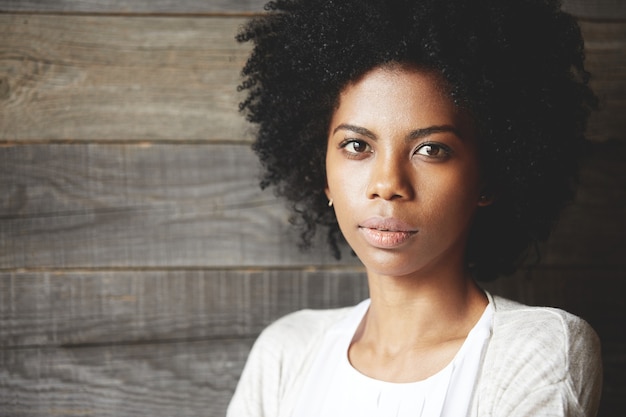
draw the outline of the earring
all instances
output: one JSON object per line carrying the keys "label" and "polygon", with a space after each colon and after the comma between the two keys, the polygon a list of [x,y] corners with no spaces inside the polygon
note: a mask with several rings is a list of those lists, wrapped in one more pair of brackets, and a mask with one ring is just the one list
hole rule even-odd
{"label": "earring", "polygon": [[328,202],[328,207],[332,207],[333,205],[333,200],[331,197]]}
{"label": "earring", "polygon": [[479,205],[483,206],[487,206],[488,205],[492,202],[492,198],[491,196],[486,194],[483,194],[479,196]]}

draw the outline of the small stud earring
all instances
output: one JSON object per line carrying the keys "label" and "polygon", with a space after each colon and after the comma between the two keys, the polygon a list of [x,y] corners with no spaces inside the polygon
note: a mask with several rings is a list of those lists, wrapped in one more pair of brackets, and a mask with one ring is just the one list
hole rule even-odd
{"label": "small stud earring", "polygon": [[492,201],[492,197],[488,195],[484,194],[479,196],[479,204],[485,206],[491,203]]}
{"label": "small stud earring", "polygon": [[331,199],[333,198],[329,199],[328,203],[328,207],[332,207],[333,205],[333,199]]}

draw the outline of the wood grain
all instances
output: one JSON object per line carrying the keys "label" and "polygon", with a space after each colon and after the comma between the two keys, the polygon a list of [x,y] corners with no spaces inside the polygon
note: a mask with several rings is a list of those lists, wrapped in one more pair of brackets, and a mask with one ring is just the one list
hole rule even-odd
{"label": "wood grain", "polygon": [[0,0],[0,11],[15,12],[60,13],[80,13],[99,14],[104,13],[127,14],[221,14],[245,14],[261,12],[267,0],[134,0],[130,1],[126,0]]}
{"label": "wood grain", "polygon": [[68,349],[64,348],[40,348],[13,350],[0,350],[0,414],[4,417],[46,417],[57,416],[114,417],[139,416],[162,417],[195,417],[200,416],[223,417],[253,340],[216,340],[206,341],[144,345],[114,345]]}
{"label": "wood grain", "polygon": [[[6,415],[48,416],[52,415],[129,416],[133,415],[176,416],[199,415],[222,416],[255,335],[268,323],[290,311],[306,307],[323,308],[353,304],[366,296],[362,278],[355,272],[286,270],[279,272],[218,272],[188,271],[111,273],[89,272],[0,274],[0,314],[2,318],[0,340],[41,344],[37,346],[3,346],[0,350],[0,407]],[[618,416],[624,404],[622,376],[626,370],[622,352],[626,342],[621,328],[626,318],[626,306],[620,291],[624,270],[587,271],[578,269],[536,269],[522,271],[514,278],[502,279],[485,286],[492,292],[532,304],[564,307],[590,321],[602,338],[605,370],[605,389],[601,417]]]}
{"label": "wood grain", "polygon": [[[131,2],[123,0],[0,0],[0,11],[17,12],[60,13],[147,13],[156,14],[161,13],[176,14],[235,13],[261,12],[267,0],[136,0]],[[583,19],[626,19],[626,6],[622,0],[563,0],[563,9]]]}
{"label": "wood grain", "polygon": [[[353,305],[366,298],[368,292],[364,272],[359,269],[334,270],[287,269],[281,270],[183,271],[111,271],[21,272],[0,274],[0,348],[71,346],[165,342],[188,340],[253,338],[268,324],[290,312],[305,308],[331,308]],[[626,321],[626,301],[622,298],[621,285],[626,273],[626,269],[608,269],[552,268],[536,267],[521,270],[516,275],[480,285],[493,293],[528,304],[563,308],[588,320],[608,343],[626,342],[626,335],[620,331]]]}
{"label": "wood grain", "polygon": [[[223,417],[253,340],[222,341],[221,340],[147,345],[116,345],[76,348],[41,348],[10,350],[0,349],[0,408],[3,416],[49,417],[54,416],[115,417],[138,416],[164,417],[177,416],[196,416]],[[609,346],[605,361],[605,384],[599,417],[621,417],[626,401],[618,394],[626,390],[623,380],[624,364],[614,360],[621,357],[625,345]]]}
{"label": "wood grain", "polygon": [[562,0],[563,9],[576,16],[583,19],[596,19],[609,20],[626,19],[626,3],[622,0]]}
{"label": "wood grain", "polygon": [[585,41],[586,64],[587,70],[592,74],[591,85],[600,101],[600,110],[591,115],[588,132],[590,138],[598,141],[615,140],[625,140],[626,124],[626,73],[626,22],[581,22],[581,28]]}
{"label": "wood grain", "polygon": [[[257,186],[255,158],[247,145],[140,145],[66,145],[0,146],[0,192],[4,197],[0,202],[0,269],[11,270],[22,268],[61,268],[200,267],[223,268],[252,266],[337,265],[321,236],[311,251],[302,253],[295,245],[299,240],[296,232],[290,224],[285,204],[273,196],[270,190],[263,192]],[[626,156],[626,142],[620,141],[598,146],[596,153],[586,164],[577,203],[568,208],[544,251],[543,264],[558,266],[595,266],[599,268],[624,265],[626,226],[623,210],[626,199],[626,174],[623,161]],[[355,259],[347,255],[342,263],[357,264]]]}
{"label": "wood grain", "polygon": [[[0,274],[0,348],[128,344],[206,339],[230,339],[253,338],[268,324],[290,312],[305,308],[331,308],[353,305],[366,298],[368,292],[364,272],[359,269],[335,270],[287,269],[283,270],[182,271],[145,271],[21,272]],[[620,290],[626,269],[589,270],[577,268],[549,268],[538,267],[522,270],[514,276],[481,285],[491,292],[528,304],[563,308],[588,320],[607,341],[626,342],[626,335],[619,331],[626,319],[626,303]]]}
{"label": "wood grain", "polygon": [[263,192],[258,188],[256,161],[248,146],[228,145],[56,145],[12,146],[0,148],[0,189],[4,196],[0,217],[0,268],[149,267],[222,267],[325,264],[338,264],[323,244],[308,252],[301,252],[296,245],[298,232],[290,225],[284,203],[276,199],[270,190]]}
{"label": "wood grain", "polygon": [[[236,110],[241,97],[236,92],[240,70],[249,52],[248,45],[237,45],[233,38],[243,19],[220,17],[167,17],[4,15],[0,15],[0,33],[4,46],[0,53],[0,140],[9,141],[118,141],[122,140],[143,141],[174,140],[212,141],[232,141],[251,140],[250,128]],[[588,66],[593,75],[593,85],[601,99],[602,110],[592,117],[589,132],[594,140],[622,139],[626,121],[626,59],[623,53],[626,43],[626,22],[583,22],[582,28],[587,41]]]}
{"label": "wood grain", "polygon": [[239,98],[236,92],[240,71],[248,52],[248,47],[237,44],[234,39],[238,26],[244,21],[236,18],[158,17],[7,15],[0,14],[0,36],[3,40],[3,47],[0,51],[0,139],[7,141],[24,140],[155,140],[240,141],[246,136],[247,126],[238,113]]}
{"label": "wood grain", "polygon": [[109,271],[0,273],[0,348],[32,346],[37,347],[150,343],[183,340],[234,339],[253,338],[268,324],[287,313],[304,308],[330,308],[353,305],[367,297],[367,287],[363,272],[359,270],[296,270],[273,271],[262,270],[204,271]]}
{"label": "wood grain", "polygon": [[[0,417],[97,416],[223,416],[253,340],[266,325],[282,315],[303,308],[328,308],[354,304],[368,295],[359,261],[346,254],[342,263],[332,259],[321,238],[310,253],[302,253],[293,245],[298,239],[282,202],[257,188],[257,163],[247,144],[251,139],[250,128],[237,112],[239,72],[250,46],[237,44],[232,37],[248,15],[261,11],[262,0],[0,0],[0,289]],[[582,19],[588,66],[603,109],[592,117],[589,134],[598,144],[584,168],[577,202],[568,209],[549,242],[543,248],[541,265],[519,271],[516,276],[483,285],[491,291],[529,304],[562,307],[588,320],[602,338],[605,379],[600,417],[621,417],[626,406],[626,333],[626,307],[621,286],[626,275],[626,135],[626,3],[620,0],[564,0],[564,7]]]}

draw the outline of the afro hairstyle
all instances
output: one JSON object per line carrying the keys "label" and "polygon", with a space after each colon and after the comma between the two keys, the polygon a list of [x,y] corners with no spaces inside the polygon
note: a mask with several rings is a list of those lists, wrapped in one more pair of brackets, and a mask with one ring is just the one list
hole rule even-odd
{"label": "afro hairstyle", "polygon": [[450,96],[454,103],[470,113],[476,126],[482,170],[494,200],[493,204],[478,209],[466,248],[466,261],[476,279],[485,281],[516,271],[530,247],[546,239],[561,210],[574,196],[579,160],[585,145],[584,131],[589,114],[596,106],[596,98],[588,85],[589,74],[584,67],[583,39],[575,19],[561,10],[559,2],[552,0],[276,0],[265,5],[266,12],[251,19],[236,36],[239,42],[253,42],[253,49],[243,69],[239,90],[247,93],[239,108],[256,127],[253,147],[263,167],[261,187],[274,186],[276,194],[287,199],[292,210],[292,223],[301,229],[301,247],[309,246],[318,228],[326,229],[330,248],[338,258],[342,239],[333,210],[329,210],[324,190],[326,185],[325,158],[329,123],[342,89],[375,67],[393,63],[401,63],[437,72],[448,83]]}

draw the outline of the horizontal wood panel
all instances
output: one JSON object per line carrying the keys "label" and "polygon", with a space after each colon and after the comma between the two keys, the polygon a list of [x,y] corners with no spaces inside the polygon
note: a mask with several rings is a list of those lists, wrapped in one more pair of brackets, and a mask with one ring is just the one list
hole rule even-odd
{"label": "horizontal wood panel", "polygon": [[0,189],[5,197],[0,204],[0,268],[63,267],[173,267],[269,265],[337,264],[325,245],[302,253],[295,244],[300,239],[289,222],[285,204],[274,197],[270,190],[263,192],[258,188],[256,160],[248,146],[223,145],[36,145],[0,147]]}
{"label": "horizontal wood panel", "polygon": [[[269,265],[316,265],[339,264],[332,257],[321,235],[312,251],[302,252],[294,244],[300,240],[288,220],[289,216],[283,202],[275,198],[270,190],[260,191],[257,185],[256,160],[248,146],[228,145],[69,145],[0,146],[0,193],[5,197],[0,202],[0,269],[41,268],[172,267],[233,267]],[[545,250],[544,264],[608,267],[624,264],[626,225],[623,210],[626,199],[626,174],[623,161],[626,156],[626,142],[598,145],[596,154],[589,160],[583,173],[579,201],[567,210]],[[357,260],[347,254],[341,264],[358,264]]]}
{"label": "horizontal wood panel", "polygon": [[[122,273],[0,274],[1,339],[16,337],[5,333],[6,328],[20,332],[19,327],[31,327],[31,331],[50,335],[56,330],[56,343],[69,334],[111,336],[111,341],[91,346],[62,347],[46,346],[26,348],[0,348],[0,406],[7,415],[47,416],[52,415],[119,416],[134,415],[167,416],[208,415],[222,416],[254,338],[166,342],[168,322],[173,334],[179,337],[184,315],[190,322],[185,326],[210,326],[221,318],[208,318],[214,314],[222,317],[233,312],[224,305],[230,300],[256,321],[257,332],[266,323],[292,309],[306,307],[325,308],[344,303],[352,304],[364,297],[362,280],[354,286],[354,273],[305,272],[293,271],[254,273],[246,272],[217,274],[183,271],[178,273]],[[622,376],[626,370],[624,333],[620,329],[625,320],[626,310],[621,292],[621,271],[597,271],[533,269],[485,286],[493,292],[533,304],[565,307],[590,321],[602,338],[605,376],[602,416],[619,416],[615,412],[625,401],[620,394],[625,388]],[[113,331],[126,332],[134,326],[161,340],[156,343],[119,343]],[[89,326],[108,330],[88,330]],[[199,332],[191,331],[192,336],[199,337]]]}
{"label": "horizontal wood panel", "polygon": [[[75,13],[241,13],[258,12],[263,10],[263,6],[268,0],[142,0],[134,0],[130,2],[123,0],[0,0],[0,11]],[[621,0],[563,0],[563,9],[581,18],[610,19],[626,19],[626,10],[625,3]]]}
{"label": "horizontal wood panel", "polygon": [[44,348],[9,350],[0,349],[0,415],[8,417],[39,417],[62,416],[107,417],[145,416],[156,417],[195,417],[200,416],[223,417],[253,340],[234,341],[209,341],[145,345],[103,346],[92,348],[65,349],[61,348]]}
{"label": "horizontal wood panel", "polygon": [[135,18],[121,17],[10,15],[0,15],[0,37],[3,41],[0,57],[0,139],[5,140],[181,140],[242,140],[248,128],[238,111],[239,98],[236,92],[240,71],[248,52],[248,46],[238,45],[234,39],[238,27],[244,20],[232,18],[195,18],[191,17],[161,18],[149,17]]}
{"label": "horizontal wood panel", "polygon": [[[254,337],[268,324],[287,313],[304,308],[330,308],[353,305],[366,298],[368,293],[364,272],[357,270],[310,270],[244,271],[154,271],[1,273],[0,278],[0,347],[118,344],[158,341],[241,338]],[[529,304],[553,306],[563,308],[588,320],[606,341],[626,343],[626,336],[621,330],[626,320],[626,304],[621,290],[626,268],[597,270],[533,268],[482,286],[494,293]]]}
{"label": "horizontal wood panel", "polygon": [[626,19],[626,3],[622,0],[562,0],[563,9],[576,16],[585,19],[607,19],[611,20]]}
{"label": "horizontal wood panel", "polygon": [[[256,186],[256,161],[246,146],[207,144],[249,141],[249,128],[237,112],[236,85],[248,48],[234,43],[233,36],[243,19],[216,15],[257,11],[264,0],[139,0],[0,0],[0,11],[17,10],[21,15],[0,14],[0,142],[84,142],[89,144],[0,146],[0,353],[0,416],[223,416],[254,336],[268,323],[290,311],[306,307],[323,308],[353,304],[366,296],[367,289],[354,257],[344,259],[345,268],[331,258],[322,239],[311,253],[299,253],[283,204]],[[485,286],[490,290],[528,303],[563,307],[589,320],[603,339],[605,388],[600,417],[618,417],[626,407],[624,322],[626,314],[622,293],[626,248],[624,146],[609,142],[586,166],[578,203],[570,208],[545,250],[544,266]],[[589,69],[604,109],[592,117],[589,136],[599,141],[624,140],[626,100],[626,23],[584,21]],[[623,19],[621,0],[565,0],[565,8],[592,19]],[[157,17],[159,13],[182,16]]]}
{"label": "horizontal wood panel", "polygon": [[599,141],[605,141],[610,139],[625,140],[624,132],[626,128],[626,100],[626,49],[626,23],[620,22],[581,22],[581,29],[585,38],[586,68],[592,74],[591,85],[600,100],[600,109],[591,115],[588,132],[590,138]]}
{"label": "horizontal wood panel", "polygon": [[[138,416],[163,417],[192,417],[198,416],[223,417],[250,349],[251,341],[215,341],[149,345],[111,346],[72,349],[48,348],[0,350],[0,406],[3,416],[47,417],[54,416],[115,417]],[[624,391],[623,363],[615,363],[610,356],[605,361],[605,382],[599,417],[621,417],[626,401],[619,393]],[[610,350],[618,353],[620,346],[609,346]]]}
{"label": "horizontal wood panel", "polygon": [[20,12],[55,13],[118,13],[122,14],[143,13],[156,14],[160,13],[177,14],[250,13],[263,12],[263,5],[269,0],[134,0],[130,1],[126,0],[0,0],[0,11]]}
{"label": "horizontal wood panel", "polygon": [[0,273],[0,347],[35,346],[65,346],[87,344],[112,344],[176,340],[243,338],[255,337],[269,323],[290,312],[305,308],[328,308],[353,305],[367,297],[367,286],[363,271],[294,270],[274,271],[155,271]]}
{"label": "horizontal wood panel", "polygon": [[[249,127],[236,110],[241,97],[236,92],[240,71],[249,50],[249,45],[237,45],[233,38],[243,19],[219,17],[157,17],[89,16],[0,15],[0,35],[4,41],[0,54],[0,140],[11,141],[34,140],[79,140],[90,141],[113,140],[212,140],[231,141],[250,140]],[[588,65],[594,76],[593,85],[602,101],[602,110],[592,117],[589,135],[596,140],[623,139],[626,122],[626,58],[623,53],[626,42],[626,23],[606,23],[584,22],[582,27],[587,40]]]}

